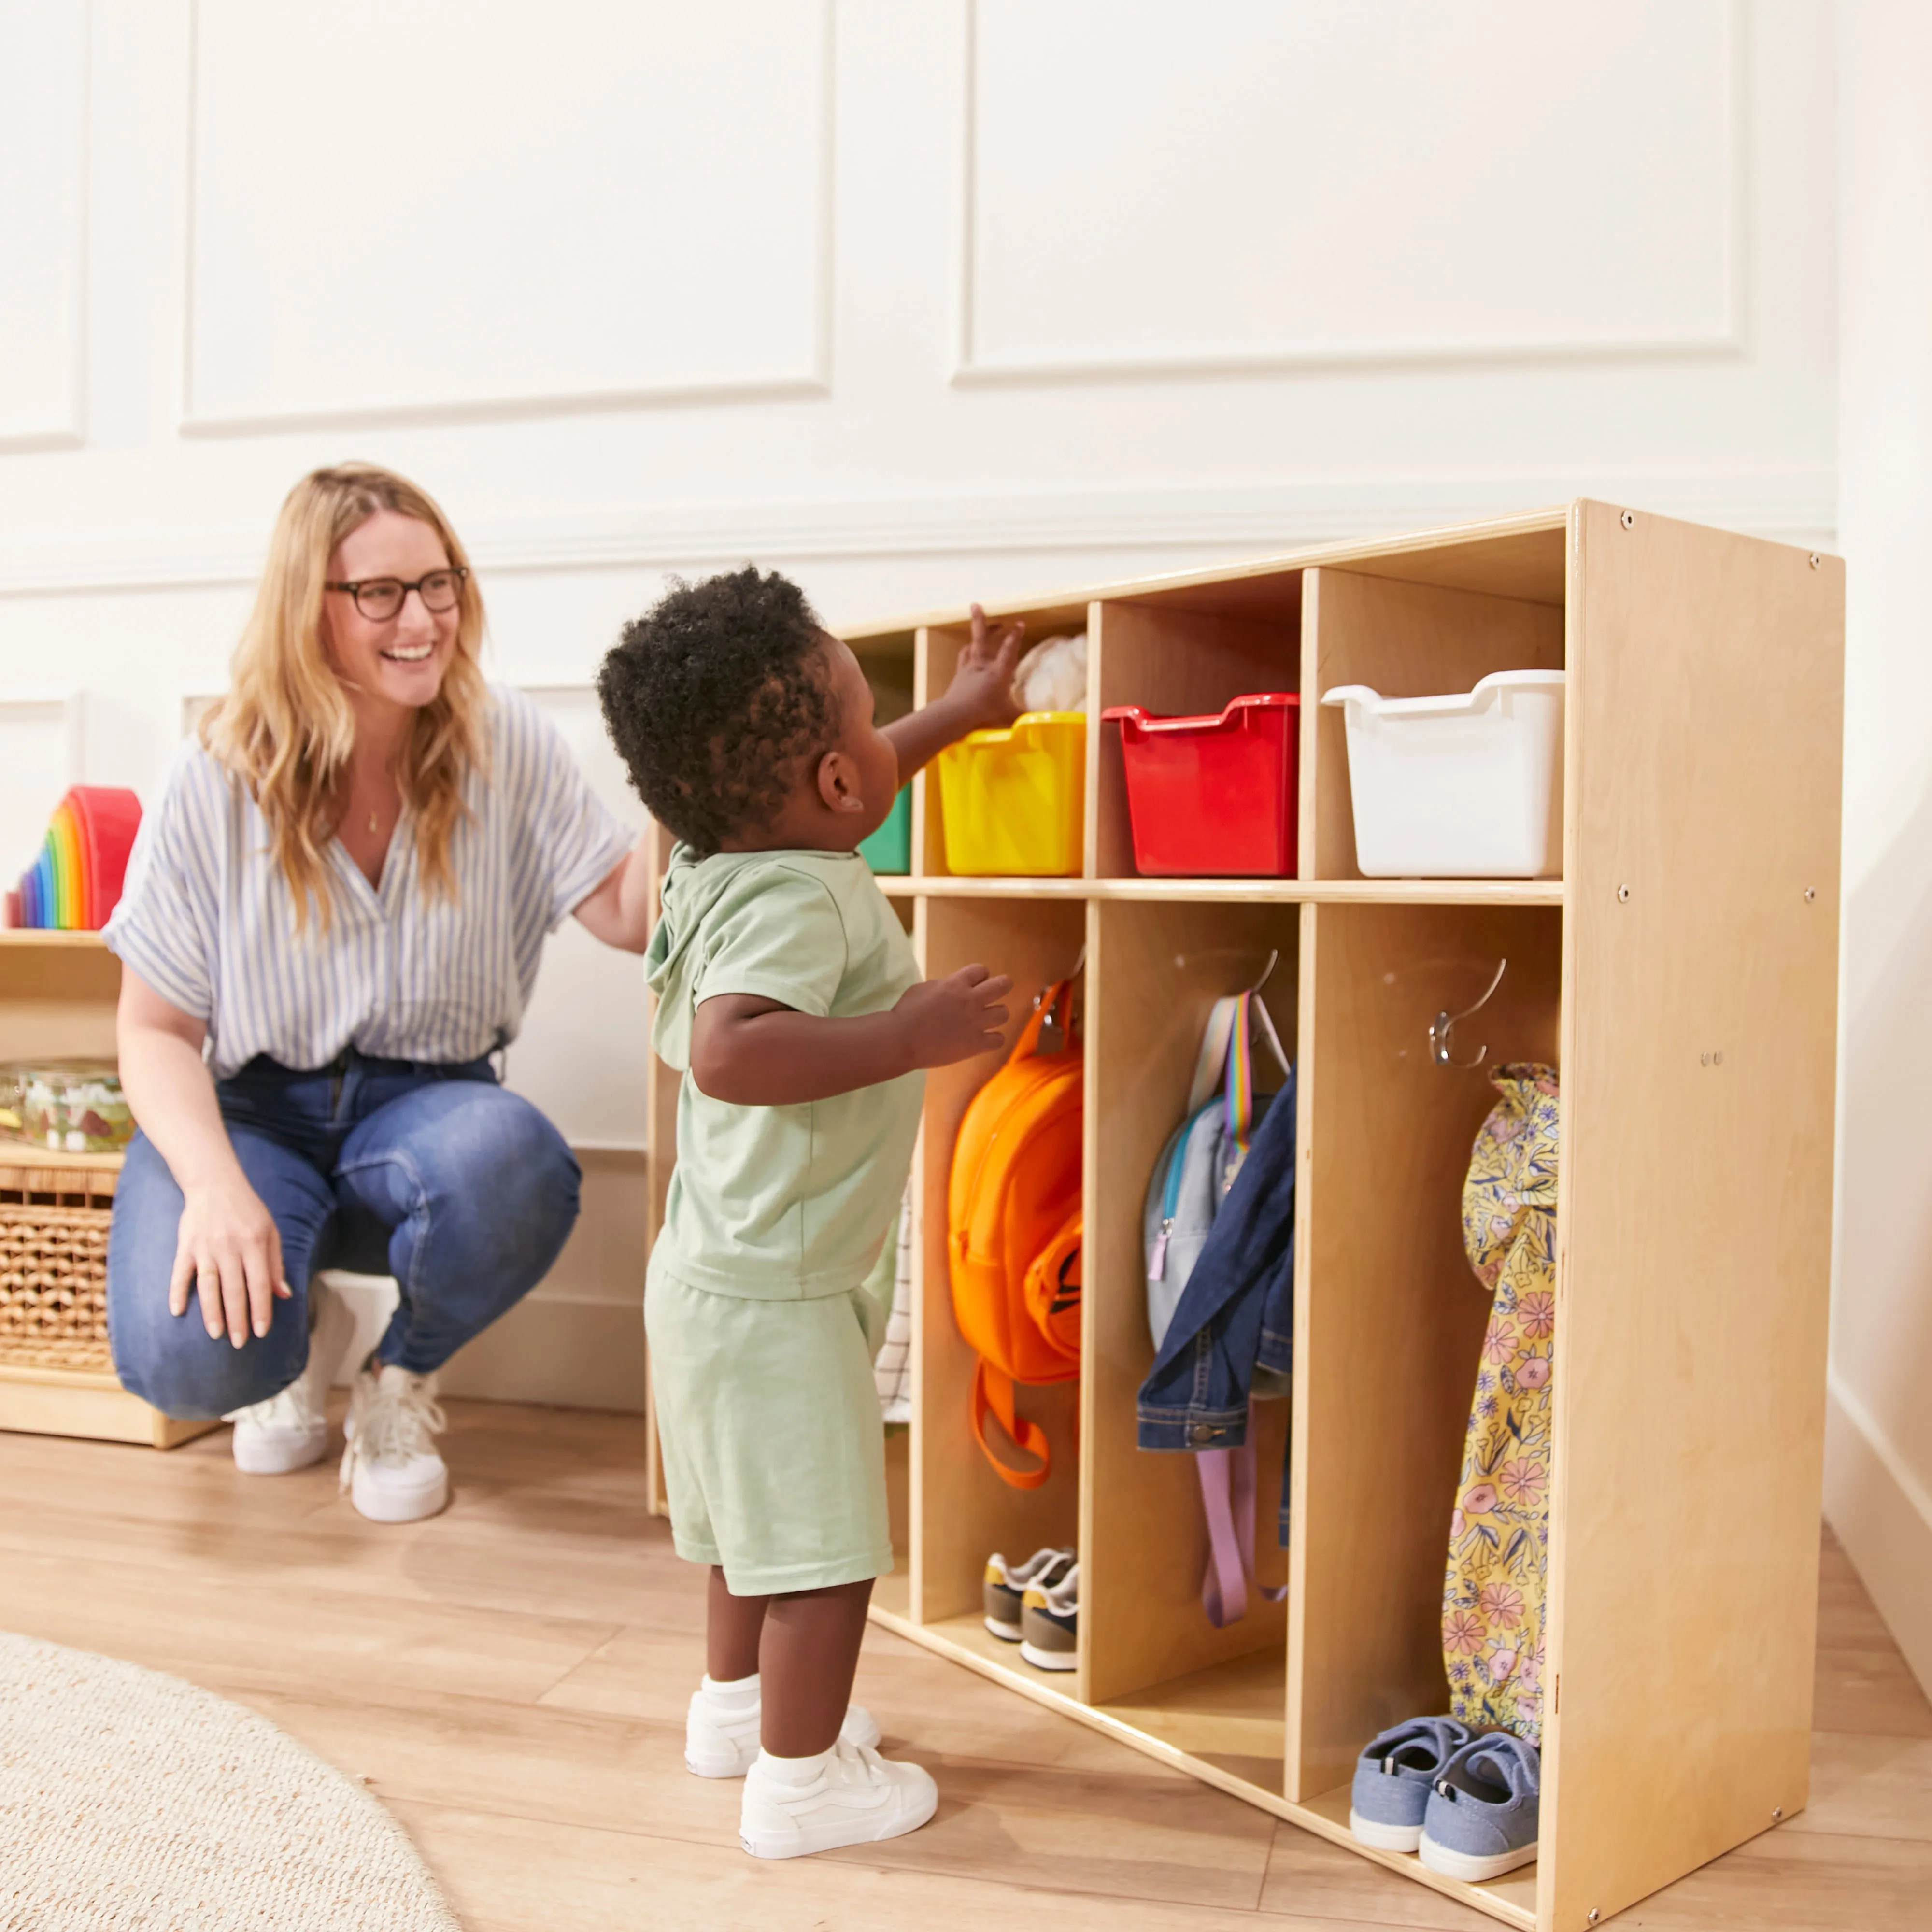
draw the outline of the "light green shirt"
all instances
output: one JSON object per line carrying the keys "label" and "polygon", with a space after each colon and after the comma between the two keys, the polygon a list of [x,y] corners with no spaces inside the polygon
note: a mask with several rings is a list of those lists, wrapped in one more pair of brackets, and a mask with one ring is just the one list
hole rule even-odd
{"label": "light green shirt", "polygon": [[[688,1076],[682,1082],[677,1118],[677,1162],[670,1184],[658,1262],[692,1286],[745,1298],[803,1299],[850,1292],[864,1282],[894,1223],[905,1184],[922,1100],[924,1075],[917,1072],[820,1101],[784,1106],[744,1106],[708,1097]],[[920,976],[910,943],[865,862],[856,854],[802,850],[717,854],[699,861],[682,845],[674,850],[646,962],[649,984],[658,1000],[652,1046],[668,1065],[688,1074],[694,1011],[704,999],[731,994],[764,997],[813,1016],[855,1016],[890,1009]]]}

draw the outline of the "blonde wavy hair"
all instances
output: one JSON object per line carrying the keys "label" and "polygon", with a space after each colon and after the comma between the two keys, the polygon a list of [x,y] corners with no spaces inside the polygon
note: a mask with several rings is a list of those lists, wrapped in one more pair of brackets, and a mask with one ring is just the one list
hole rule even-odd
{"label": "blonde wavy hair", "polygon": [[[386,508],[426,523],[439,535],[451,565],[467,569],[468,556],[446,516],[428,494],[395,473],[370,464],[345,464],[314,470],[292,489],[278,517],[254,609],[232,661],[230,690],[200,721],[201,743],[247,787],[270,826],[275,856],[290,887],[299,932],[315,899],[323,930],[330,924],[334,878],[326,850],[334,832],[356,729],[343,680],[330,662],[322,630],[325,581],[337,545],[371,516]],[[416,814],[416,841],[426,884],[433,896],[454,897],[456,887],[449,851],[456,824],[469,814],[462,793],[466,776],[486,764],[488,688],[478,662],[484,610],[472,575],[462,578],[454,650],[436,700],[416,713],[396,772],[402,796]]]}

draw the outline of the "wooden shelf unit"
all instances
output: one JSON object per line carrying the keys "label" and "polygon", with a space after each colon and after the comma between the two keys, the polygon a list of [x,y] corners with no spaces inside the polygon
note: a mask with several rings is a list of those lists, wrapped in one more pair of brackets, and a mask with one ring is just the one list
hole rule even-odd
{"label": "wooden shelf unit", "polygon": [[[1207,711],[1247,689],[1302,693],[1299,879],[1144,880],[1132,875],[1118,750],[1102,727],[1090,732],[1084,876],[1045,880],[952,878],[944,870],[937,786],[915,782],[913,876],[884,882],[933,974],[978,958],[1017,978],[1016,1011],[1086,947],[1085,1367],[1079,1385],[1020,1391],[1054,1444],[1054,1474],[1030,1493],[1007,1489],[981,1461],[967,1426],[970,1357],[953,1324],[944,1258],[944,1201],[954,1130],[992,1060],[932,1074],[916,1168],[915,1392],[901,1568],[877,1590],[875,1620],[935,1652],[1526,1932],[1582,1932],[1804,1807],[1808,1795],[1833,1161],[1844,586],[1840,561],[1586,500],[1532,514],[988,608],[1046,634],[1088,630],[1090,704]],[[1356,1752],[1386,1724],[1448,1708],[1438,1622],[1449,1515],[1488,1302],[1462,1255],[1460,1192],[1495,1061],[1532,1058],[1562,1070],[1563,1144],[1540,1860],[1489,1885],[1464,1886],[1349,1837],[1347,1788]],[[1208,1004],[1254,980],[1271,951],[1281,958],[1264,995],[1299,1072],[1294,1396],[1263,1414],[1294,1432],[1287,1599],[1217,1633],[1197,1600],[1205,1541],[1188,1459],[1135,1448],[1135,1393],[1150,1361],[1141,1248],[1142,1198],[1157,1149],[1179,1117]],[[1370,880],[1355,869],[1343,739],[1320,692],[1353,680],[1396,697],[1466,688],[1491,670],[1567,669],[1564,866],[1562,880]],[[1083,1571],[1077,1670],[1036,1672],[979,1622],[985,1557],[1078,1540]],[[848,634],[863,659],[910,658],[919,703],[944,691],[968,620],[956,610]],[[1504,956],[1510,970],[1467,1036],[1483,1066],[1446,1070],[1429,1058],[1428,1020],[1470,1004]],[[670,1167],[673,1085],[656,1068],[652,1118],[660,1191]]]}
{"label": "wooden shelf unit", "polygon": [[[97,932],[0,929],[0,1060],[76,1058],[115,1058],[115,1012],[120,988],[120,966]],[[204,1434],[219,1424],[175,1420],[122,1388],[111,1369],[80,1370],[24,1365],[0,1358],[0,1430],[73,1436],[171,1448]],[[70,1154],[0,1140],[0,1186],[22,1170],[68,1171],[76,1175],[118,1173],[122,1156],[112,1154]]]}

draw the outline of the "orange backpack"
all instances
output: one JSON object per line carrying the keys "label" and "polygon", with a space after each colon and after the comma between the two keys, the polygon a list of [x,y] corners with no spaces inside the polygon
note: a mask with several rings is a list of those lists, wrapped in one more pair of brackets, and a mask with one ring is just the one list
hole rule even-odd
{"label": "orange backpack", "polygon": [[[948,1246],[954,1312],[962,1334],[978,1355],[970,1402],[974,1436],[998,1474],[1015,1488],[1032,1489],[1046,1481],[1052,1458],[1044,1431],[1016,1416],[1014,1384],[1051,1384],[1076,1378],[1079,1363],[1083,1071],[1082,1051],[1070,1041],[1070,991],[1064,982],[1048,988],[1016,1040],[1008,1060],[973,1099],[958,1130],[948,1193]],[[990,1413],[1023,1453],[1040,1460],[1036,1470],[1013,1469],[993,1453],[985,1428]],[[1065,1043],[1058,1052],[1040,1052],[1040,1031],[1051,1015]]]}

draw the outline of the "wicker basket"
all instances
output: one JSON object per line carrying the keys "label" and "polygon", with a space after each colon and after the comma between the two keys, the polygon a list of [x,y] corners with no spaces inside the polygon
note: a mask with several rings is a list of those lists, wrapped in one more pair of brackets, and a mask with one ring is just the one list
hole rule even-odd
{"label": "wicker basket", "polygon": [[104,1372],[111,1366],[106,1317],[106,1265],[109,1225],[116,1177],[110,1170],[0,1166],[0,1365]]}

